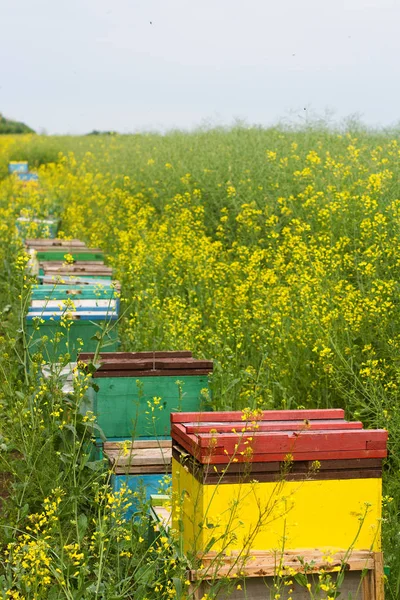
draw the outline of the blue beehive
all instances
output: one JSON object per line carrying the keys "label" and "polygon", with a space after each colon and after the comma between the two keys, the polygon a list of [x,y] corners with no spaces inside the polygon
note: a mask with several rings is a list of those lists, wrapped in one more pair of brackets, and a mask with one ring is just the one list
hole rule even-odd
{"label": "blue beehive", "polygon": [[118,492],[125,487],[129,490],[131,506],[126,510],[125,519],[130,519],[139,507],[141,497],[147,502],[151,501],[150,496],[158,493],[165,483],[164,478],[171,471],[172,448],[170,440],[163,440],[153,439],[148,440],[117,442],[104,442],[104,455],[108,460],[113,471],[111,482],[113,492]]}
{"label": "blue beehive", "polygon": [[29,169],[27,161],[10,161],[8,165],[8,170],[9,174],[18,173],[28,173]]}
{"label": "blue beehive", "polygon": [[39,177],[36,173],[28,172],[21,172],[17,171],[16,173],[18,180],[25,182],[39,181]]}

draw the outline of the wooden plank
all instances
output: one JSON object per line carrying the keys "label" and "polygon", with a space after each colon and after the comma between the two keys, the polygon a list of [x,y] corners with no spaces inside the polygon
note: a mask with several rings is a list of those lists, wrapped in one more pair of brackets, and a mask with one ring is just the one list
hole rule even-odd
{"label": "wooden plank", "polygon": [[132,452],[125,455],[120,449],[111,451],[104,450],[105,455],[113,465],[123,468],[128,468],[138,466],[162,466],[167,465],[171,462],[172,454],[172,448],[147,448],[145,449],[134,449]]}
{"label": "wooden plank", "polygon": [[132,370],[110,371],[96,371],[93,375],[94,378],[98,378],[123,377],[127,378],[154,377],[163,377],[196,376],[207,376],[211,373],[210,369],[185,369],[163,370],[157,369],[159,370],[144,370],[136,371]]}
{"label": "wooden plank", "polygon": [[376,552],[374,555],[374,576],[375,600],[384,600],[384,569],[383,556],[382,552]]}
{"label": "wooden plank", "polygon": [[[349,469],[353,470],[378,469],[382,469],[382,458],[369,458],[363,459],[355,458],[357,459],[337,460],[325,460],[319,461],[319,471],[333,471]],[[251,469],[252,473],[267,472],[278,472],[285,468],[284,462],[268,462],[234,463],[232,462],[228,465],[214,466],[211,472],[217,472],[218,476],[223,472],[235,474]],[[209,471],[211,466],[198,463],[194,457],[189,454],[178,445],[174,443],[173,448],[173,455],[176,460],[185,464],[196,463],[196,470]],[[290,467],[291,472],[309,472],[313,467],[313,461],[294,461]]]}
{"label": "wooden plank", "polygon": [[104,360],[97,371],[125,371],[166,370],[174,370],[178,371],[185,370],[207,370],[207,372],[211,372],[213,368],[213,361],[198,360],[191,357],[185,358],[161,358],[149,357],[147,358],[139,357],[134,359],[122,358]]}
{"label": "wooden plank", "polygon": [[[344,419],[345,414],[343,409],[297,409],[295,410],[270,410],[262,411],[259,417],[253,420],[260,421],[292,420],[317,419]],[[203,421],[210,422],[212,416],[213,421],[220,422],[227,422],[232,421],[245,423],[252,420],[243,419],[244,413],[240,411],[216,411],[211,413],[207,412],[202,412],[192,413],[188,412],[176,413],[171,413],[171,422],[176,423],[182,423],[201,422]]]}
{"label": "wooden plank", "polygon": [[[191,600],[203,600],[206,598],[213,598],[213,600],[266,600],[275,597],[275,593],[273,593],[275,581],[273,577],[252,577],[244,580],[240,579],[232,580],[228,585],[218,581],[200,581],[192,582],[188,587],[188,597]],[[294,580],[290,587],[284,586],[279,591],[279,596],[281,600],[310,600],[310,598],[317,600],[326,600],[327,596],[322,590],[318,591],[317,574],[310,578],[311,587],[310,590],[303,587]],[[359,572],[355,571],[350,571],[346,573],[343,583],[340,587],[340,598],[358,600],[364,600],[360,596],[360,582],[361,576]],[[334,572],[332,578],[334,582],[337,576]],[[292,590],[290,594],[288,590]],[[218,586],[217,590],[215,584]]]}
{"label": "wooden plank", "polygon": [[234,428],[238,434],[259,431],[304,431],[317,430],[340,429],[344,430],[349,429],[362,429],[364,425],[360,422],[350,422],[339,420],[312,420],[306,426],[304,420],[300,421],[274,421],[260,422],[256,423],[256,428],[254,429],[252,424],[247,425],[242,422],[235,422],[227,424],[216,423],[198,424],[195,423],[185,424],[185,431],[188,433],[210,433],[210,430],[214,430],[218,433],[231,433]]}
{"label": "wooden plank", "polygon": [[137,465],[129,467],[119,466],[114,466],[113,470],[115,474],[120,475],[158,474],[163,475],[171,472],[171,464],[170,463],[161,466],[159,465]]}
{"label": "wooden plank", "polygon": [[[236,436],[229,443],[225,442],[224,446],[220,446],[222,436],[216,435],[209,437],[207,446],[200,446],[198,436],[184,433],[184,425],[173,422],[171,432],[172,438],[178,442],[185,450],[194,455],[201,463],[224,464],[231,462],[234,458],[236,462],[268,462],[277,460],[285,461],[290,453],[292,460],[328,460],[353,458],[385,458],[387,450],[366,450],[366,438],[372,434],[378,436],[383,433],[379,430],[357,430],[353,432],[344,432],[348,438],[346,442],[341,435],[338,439],[329,439],[327,435],[331,436],[338,432],[313,432],[309,434],[303,433],[296,438],[294,443],[288,436],[280,436],[274,432],[267,434],[270,438],[267,442],[257,443],[257,434],[253,434],[252,439],[246,447],[244,438],[238,442]],[[309,439],[304,442],[299,443],[303,435],[315,436],[319,439]],[[356,435],[362,438],[358,440],[350,440],[349,436]],[[240,453],[246,451],[247,447],[251,449],[252,453],[248,455]],[[384,429],[383,434],[388,435]]]}
{"label": "wooden plank", "polygon": [[240,474],[230,474],[218,475],[211,472],[203,476],[198,477],[193,473],[197,480],[206,485],[217,485],[241,483],[260,483],[286,481],[319,481],[338,480],[382,478],[382,469],[372,470],[368,469],[362,470],[351,470],[329,471],[321,472],[317,471],[301,472],[270,472],[256,473],[252,472]]}
{"label": "wooden plank", "polygon": [[322,570],[329,572],[335,571],[338,567],[342,567],[344,561],[346,571],[361,571],[365,569],[373,570],[375,566],[374,553],[369,551],[352,551],[349,557],[347,551],[334,552],[328,556],[326,551],[304,549],[300,548],[290,552],[286,551],[282,554],[270,552],[250,552],[247,556],[233,551],[230,556],[215,555],[211,553],[198,557],[204,568],[189,570],[189,581],[195,581],[227,577],[232,577],[238,574],[242,577],[261,577],[274,576],[282,566],[294,570],[299,573],[304,572],[304,562],[309,566],[308,572],[318,573]]}
{"label": "wooden plank", "polygon": [[51,247],[86,247],[85,243],[77,239],[73,239],[67,240],[56,238],[49,239],[39,238],[29,238],[25,240],[25,246],[34,248],[38,246]]}
{"label": "wooden plank", "polygon": [[[172,440],[150,439],[147,440],[129,440],[129,444],[128,449],[134,449],[157,448],[172,448]],[[104,442],[103,445],[104,451],[114,451],[122,448],[126,443],[128,441],[114,442]]]}
{"label": "wooden plank", "polygon": [[386,448],[387,430],[358,430],[352,431],[342,430],[326,431],[304,431],[299,433],[283,432],[255,432],[250,435],[224,434],[215,435],[211,434],[202,434],[198,436],[198,445],[203,449],[223,447],[230,455],[236,452],[245,451],[248,445],[254,453],[284,452],[288,453],[310,451],[363,450],[367,449],[367,441],[379,441],[384,443],[382,449]]}
{"label": "wooden plank", "polygon": [[[310,460],[312,461],[316,460],[320,461],[325,460],[341,460],[359,458],[386,458],[387,454],[387,450],[346,450],[342,451],[327,451],[291,452],[291,460],[296,461]],[[195,456],[198,460],[204,464],[227,464],[233,458],[225,455],[213,453],[195,454],[199,451],[193,445],[189,451],[190,445],[185,446],[181,438],[180,444]],[[251,457],[251,462],[283,461],[287,458],[287,453],[274,453],[272,454],[253,454]],[[237,462],[248,463],[249,459],[240,454],[236,456]]]}

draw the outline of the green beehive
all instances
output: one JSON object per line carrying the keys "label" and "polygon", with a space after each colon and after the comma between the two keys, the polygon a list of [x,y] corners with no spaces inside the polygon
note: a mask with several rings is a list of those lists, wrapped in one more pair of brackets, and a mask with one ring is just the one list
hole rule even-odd
{"label": "green beehive", "polygon": [[107,332],[103,337],[101,347],[115,351],[118,347],[118,343],[116,323],[118,315],[116,300],[109,300],[114,304],[108,308],[96,307],[96,304],[69,312],[65,322],[66,311],[59,308],[34,307],[30,308],[26,320],[26,325],[28,340],[28,348],[31,355],[40,350],[45,360],[49,362],[57,362],[59,357],[69,353],[71,361],[75,361],[79,352],[85,350],[92,352],[96,351],[103,331],[107,328]]}
{"label": "green beehive", "polygon": [[62,302],[71,301],[76,307],[91,306],[94,301],[97,307],[104,307],[111,306],[109,301],[117,298],[116,286],[108,280],[94,285],[80,285],[70,284],[66,285],[62,284],[59,285],[45,284],[33,286],[31,296],[31,307],[39,308],[44,306],[49,307],[56,307]]}
{"label": "green beehive", "polygon": [[104,255],[100,249],[76,248],[70,250],[66,249],[60,249],[52,248],[50,249],[43,249],[37,250],[37,259],[40,261],[65,261],[66,254],[70,255],[73,261],[104,261]]}
{"label": "green beehive", "polygon": [[[207,410],[206,402],[208,394],[203,392],[209,388],[208,376],[212,373],[213,365],[212,361],[194,359],[190,352],[140,352],[138,353],[103,353],[100,358],[100,365],[93,374],[95,389],[89,389],[88,407],[96,415],[98,424],[108,439],[155,437],[170,437],[170,412]],[[87,354],[80,354],[79,361],[90,362],[94,357]]]}

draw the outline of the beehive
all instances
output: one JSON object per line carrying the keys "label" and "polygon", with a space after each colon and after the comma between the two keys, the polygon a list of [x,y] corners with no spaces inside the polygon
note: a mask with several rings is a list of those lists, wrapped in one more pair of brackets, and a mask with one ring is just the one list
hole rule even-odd
{"label": "beehive", "polygon": [[118,492],[125,487],[131,492],[130,499],[131,505],[125,513],[125,518],[130,519],[138,506],[138,498],[143,496],[144,500],[149,501],[151,495],[157,494],[162,487],[164,478],[171,470],[171,458],[172,452],[171,441],[163,440],[154,440],[132,441],[128,440],[124,442],[105,442],[103,450],[105,456],[108,460],[113,473],[111,479],[111,485],[114,492]]}
{"label": "beehive", "polygon": [[66,261],[65,256],[70,255],[72,261],[81,261],[102,262],[104,258],[103,252],[99,249],[86,248],[85,246],[76,246],[50,247],[46,245],[35,247],[38,262],[47,261],[53,261],[64,262]]}
{"label": "beehive", "polygon": [[[208,389],[208,377],[213,368],[212,360],[195,360],[190,352],[140,352],[136,353],[104,353],[99,357],[100,365],[93,375],[97,390],[89,389],[89,406],[97,417],[97,421],[107,438],[117,438],[170,437],[170,415],[171,411],[188,410],[199,411],[204,403],[202,390]],[[80,360],[87,362],[93,360],[93,355],[81,353]]]}
{"label": "beehive", "polygon": [[39,270],[39,277],[43,278],[47,281],[59,279],[65,280],[69,277],[69,280],[79,277],[98,279],[111,280],[112,276],[112,268],[96,261],[86,261],[80,260],[72,264],[66,264],[62,261],[40,261]]}
{"label": "beehive", "polygon": [[26,161],[10,161],[8,165],[8,170],[9,174],[18,173],[28,173],[29,169],[28,162]]}
{"label": "beehive", "polygon": [[[299,410],[295,411],[266,411],[255,414],[246,413],[172,414],[173,459],[172,464],[174,523],[182,516],[184,550],[202,554],[210,550],[238,551],[244,548],[253,551],[308,549],[346,550],[353,545],[354,549],[380,549],[381,481],[382,460],[386,455],[387,432],[383,430],[364,430],[361,423],[345,421],[343,410]],[[182,507],[175,504],[181,497],[183,502]]]}
{"label": "beehive", "polygon": [[18,172],[17,170],[16,175],[19,181],[33,183],[37,183],[39,179],[39,177],[37,173],[29,172]]}
{"label": "beehive", "polygon": [[92,307],[92,310],[104,310],[111,307],[119,311],[119,303],[118,294],[112,282],[104,281],[96,285],[80,285],[68,284],[52,285],[46,284],[33,286],[31,296],[31,300],[30,304],[31,308],[49,310],[63,305],[67,306],[71,303],[77,308],[85,308]]}
{"label": "beehive", "polygon": [[70,249],[79,248],[85,248],[85,243],[77,239],[73,239],[67,240],[57,238],[56,239],[29,238],[25,240],[25,246],[29,249],[36,249],[34,250],[43,249],[62,249],[67,253]]}
{"label": "beehive", "polygon": [[[54,238],[57,232],[59,224],[59,219],[51,217],[43,218],[24,217],[22,216],[17,218],[16,224],[17,230],[22,239],[25,239],[27,235],[32,235],[33,231],[37,235],[46,236],[50,238]],[[47,241],[45,238],[41,242]]]}
{"label": "beehive", "polygon": [[[39,350],[44,351],[44,360],[57,362],[59,357],[68,353],[72,361],[76,360],[78,352],[83,349],[95,352],[99,343],[99,337],[106,326],[107,331],[102,340],[102,345],[114,350],[118,348],[118,340],[116,324],[119,315],[115,304],[105,308],[99,307],[94,304],[75,310],[65,310],[58,308],[33,307],[29,309],[26,319],[27,323],[27,334],[29,342],[29,352],[32,354]],[[56,343],[52,342],[61,332],[64,336]],[[66,319],[70,324],[69,328],[62,326]],[[42,339],[46,335],[47,340],[43,348]],[[117,300],[109,300],[108,303],[115,303]]]}

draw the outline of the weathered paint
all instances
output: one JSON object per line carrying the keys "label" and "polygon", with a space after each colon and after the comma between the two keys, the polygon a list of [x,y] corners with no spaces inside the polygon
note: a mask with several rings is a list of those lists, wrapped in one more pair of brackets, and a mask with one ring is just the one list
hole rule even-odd
{"label": "weathered paint", "polygon": [[82,249],[82,252],[75,249],[71,252],[68,252],[68,249],[50,249],[48,250],[41,250],[37,252],[37,256],[38,260],[43,261],[63,261],[66,254],[71,254],[74,261],[103,261],[104,257],[103,253],[99,250],[95,249]]}
{"label": "weathered paint", "polygon": [[[107,438],[128,438],[170,436],[170,412],[180,410],[197,411],[202,409],[202,401],[201,390],[208,387],[208,376],[183,376],[178,378],[182,383],[182,398],[180,398],[177,377],[107,377],[95,379],[99,389],[96,393],[92,388],[89,392],[90,408],[97,416],[97,421]],[[153,397],[162,399],[152,412]]]}
{"label": "weathered paint", "polygon": [[[241,483],[218,485],[202,485],[173,458],[172,465],[173,499],[172,503],[174,527],[178,526],[179,498],[183,498],[182,515],[184,550],[194,552],[242,550],[251,537],[248,549],[266,551],[276,549],[318,548],[337,549],[347,549],[354,543],[354,549],[380,549],[380,528],[382,489],[381,478],[313,481],[309,480],[291,482]],[[358,535],[360,516],[365,514],[366,502],[370,504],[365,520]]]}
{"label": "weathered paint", "polygon": [[[57,362],[60,356],[69,353],[71,361],[75,361],[80,350],[95,352],[98,344],[98,339],[91,339],[104,328],[106,322],[115,324],[104,338],[103,343],[108,349],[117,350],[119,345],[117,330],[115,323],[117,316],[106,315],[100,311],[96,313],[91,311],[87,311],[85,316],[80,316],[80,320],[73,320],[69,330],[60,326],[60,320],[46,315],[39,311],[37,315],[41,321],[39,329],[35,329],[33,317],[35,313],[30,313],[27,318],[27,332],[29,343],[29,352],[32,354],[42,348],[42,337],[47,336],[50,340],[45,344],[44,351],[44,358],[46,361]],[[51,342],[60,331],[64,334],[60,342],[56,345]],[[82,345],[78,342],[79,338],[83,341]]]}

